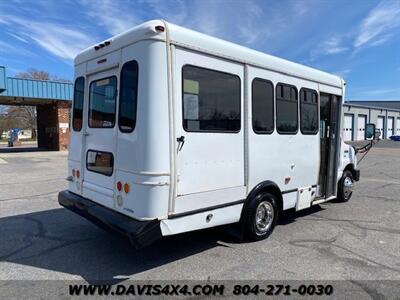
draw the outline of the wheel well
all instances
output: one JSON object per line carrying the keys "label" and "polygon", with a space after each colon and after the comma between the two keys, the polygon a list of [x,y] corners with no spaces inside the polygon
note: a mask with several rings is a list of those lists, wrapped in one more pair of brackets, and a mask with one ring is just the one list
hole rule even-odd
{"label": "wheel well", "polygon": [[248,200],[263,192],[267,192],[272,194],[276,197],[278,206],[279,212],[283,210],[283,199],[281,191],[277,185],[273,182],[269,181],[266,181],[259,184],[255,187],[253,189],[248,195],[245,204],[245,206],[248,202]]}
{"label": "wheel well", "polygon": [[354,177],[356,176],[355,171],[354,165],[353,164],[349,164],[344,168],[343,172],[346,171],[350,171],[353,177]]}

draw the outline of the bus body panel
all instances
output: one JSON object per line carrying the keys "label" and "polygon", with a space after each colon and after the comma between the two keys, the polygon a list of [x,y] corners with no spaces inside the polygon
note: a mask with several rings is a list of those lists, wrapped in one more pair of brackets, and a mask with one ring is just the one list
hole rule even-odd
{"label": "bus body panel", "polygon": [[[332,199],[337,193],[317,199],[320,186],[321,154],[321,133],[303,134],[300,129],[300,90],[304,88],[316,91],[319,101],[321,93],[328,94],[340,101],[344,98],[344,81],[336,76],[243,47],[161,21],[150,21],[83,51],[75,60],[75,78],[83,77],[85,82],[82,130],[71,130],[71,144],[68,161],[68,176],[80,170],[80,177],[69,176],[69,190],[74,196],[64,193],[60,203],[90,218],[106,222],[98,212],[105,208],[112,212],[108,218],[124,223],[127,217],[136,224],[124,225],[131,237],[130,226],[141,231],[158,232],[167,235],[236,222],[240,220],[242,208],[250,192],[261,182],[269,181],[277,185],[282,193],[282,209],[301,209]],[[275,96],[277,84],[282,83],[296,87],[298,102],[298,131],[290,134],[278,133],[276,123],[276,99],[274,95],[274,131],[266,134],[258,134],[253,130],[252,81],[257,78],[271,82]],[[119,125],[121,94],[121,76],[124,66],[136,60],[138,76],[136,124],[132,131],[122,131]],[[347,166],[352,165],[356,168],[356,161],[351,147],[341,142],[341,112],[340,107],[334,121],[339,123],[332,156],[338,158],[334,166],[330,165],[330,179],[336,184]],[[89,127],[89,117],[106,109],[106,120],[100,120],[101,128]],[[113,91],[115,91],[115,123],[111,126],[109,117]],[[232,111],[228,120],[221,118],[220,108],[228,105]],[[210,106],[207,112],[200,112],[200,101],[208,101],[206,97],[215,97],[205,107]],[[89,110],[91,97],[102,104]],[[79,196],[88,199],[84,206],[79,207]],[[225,83],[231,89],[228,95],[224,94]],[[240,98],[237,106],[228,101]],[[105,174],[108,168],[111,160],[112,172]],[[207,92],[207,86],[211,86],[215,93]],[[100,204],[101,209],[94,208],[93,203]],[[206,116],[203,123],[199,115]],[[112,78],[116,79],[112,89]],[[97,88],[91,90],[91,83]],[[224,78],[221,84],[215,84]],[[318,122],[320,114],[318,106]]]}
{"label": "bus body panel", "polygon": [[[85,92],[82,128],[79,132],[72,130],[69,160],[69,175],[73,169],[80,171],[80,179],[74,178],[68,187],[71,191],[102,205],[134,218],[141,219],[165,218],[168,213],[168,198],[170,179],[169,151],[159,151],[169,147],[169,136],[168,131],[169,123],[168,106],[166,45],[163,41],[147,40],[137,42],[122,49],[112,52],[80,65],[76,73],[76,77],[85,76]],[[133,132],[122,132],[119,125],[120,76],[123,66],[129,61],[136,61],[138,65],[138,82],[136,124]],[[113,126],[109,128],[108,124],[104,127],[95,128],[89,124],[89,114],[90,94],[90,88],[91,84],[107,80],[112,77],[116,77],[115,117]],[[110,154],[113,158],[112,174],[105,174],[89,170],[87,166],[87,161],[91,151]],[[117,190],[117,182],[121,182],[122,186],[121,192]],[[129,184],[128,194],[124,190],[124,184]],[[95,106],[92,111],[96,110]]]}
{"label": "bus body panel", "polygon": [[[245,198],[244,159],[244,120],[243,115],[244,105],[243,96],[244,86],[243,65],[229,62],[200,53],[178,48],[176,49],[174,83],[176,87],[175,98],[175,119],[176,137],[184,136],[184,144],[179,146],[177,153],[177,196],[175,200],[175,213],[179,213],[238,200]],[[193,128],[184,128],[183,119],[186,112],[188,118],[196,118],[203,114],[205,118],[210,116],[206,114],[218,113],[218,111],[206,111],[206,104],[199,103],[207,99],[208,86],[211,82],[188,79],[181,76],[185,67],[190,68],[195,72],[199,72],[199,76],[211,69],[217,77],[226,75],[218,72],[229,73],[239,86],[238,96],[240,100],[240,125],[239,131],[235,130],[228,131],[216,128],[195,128],[202,125],[193,125]],[[191,87],[185,87],[186,81],[197,86]],[[184,107],[183,103],[190,100],[190,107]],[[211,109],[218,109],[218,104]],[[215,101],[223,101],[220,97]],[[185,92],[185,88],[190,89]]]}
{"label": "bus body panel", "polygon": [[116,166],[116,182],[128,183],[130,187],[129,194],[123,191],[118,193],[123,199],[123,206],[115,205],[116,209],[122,213],[126,214],[138,219],[159,218],[167,218],[168,210],[168,197],[170,182],[169,139],[169,129],[168,96],[167,73],[166,44],[164,42],[147,40],[139,42],[122,49],[121,64],[134,60],[138,62],[139,75],[138,80],[137,114],[136,125],[132,132],[123,132],[118,129],[118,140]]}
{"label": "bus body panel", "polygon": [[[274,96],[276,93],[276,85],[279,83],[289,84],[296,87],[299,96],[301,88],[306,88],[314,90],[318,93],[318,84],[284,75],[278,73],[249,66],[248,70],[247,86],[248,112],[248,139],[249,191],[251,191],[256,185],[265,180],[269,180],[277,184],[280,189],[283,193],[283,205],[284,209],[295,207],[297,198],[296,193],[298,188],[305,187],[315,188],[318,182],[320,142],[319,144],[319,134],[302,134],[300,126],[300,109],[298,109],[298,129],[296,134],[279,134],[276,127],[276,117],[274,117],[274,129],[272,133],[256,133],[253,128],[252,115],[252,84],[254,79],[259,79],[266,80],[272,84],[274,88]],[[276,113],[276,102],[273,109]]]}

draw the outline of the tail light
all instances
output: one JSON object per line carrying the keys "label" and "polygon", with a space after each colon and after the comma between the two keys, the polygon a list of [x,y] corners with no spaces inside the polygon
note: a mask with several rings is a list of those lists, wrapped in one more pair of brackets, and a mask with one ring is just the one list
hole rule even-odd
{"label": "tail light", "polygon": [[124,191],[125,193],[129,193],[130,189],[130,187],[128,183],[125,183],[124,186]]}
{"label": "tail light", "polygon": [[78,170],[76,170],[76,176],[79,180],[80,176],[80,171]]}
{"label": "tail light", "polygon": [[122,184],[119,180],[117,183],[117,190],[120,191],[122,190]]}

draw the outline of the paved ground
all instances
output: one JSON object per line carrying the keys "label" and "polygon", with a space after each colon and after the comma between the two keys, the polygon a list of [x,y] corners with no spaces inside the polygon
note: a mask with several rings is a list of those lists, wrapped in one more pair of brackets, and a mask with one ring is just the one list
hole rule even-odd
{"label": "paved ground", "polygon": [[9,153],[0,155],[0,279],[83,279],[89,282],[99,279],[120,281],[126,279],[331,279],[350,279],[355,280],[374,279],[400,279],[400,143],[379,143],[361,163],[362,180],[357,184],[352,200],[347,203],[327,203],[297,214],[289,213],[282,218],[271,237],[267,240],[255,243],[238,243],[231,228],[219,228],[171,237],[143,250],[135,250],[126,242],[104,232],[80,217],[60,207],[57,202],[57,192],[66,187],[66,152]]}
{"label": "paved ground", "polygon": [[4,140],[0,140],[0,149],[5,148],[10,150],[18,148],[37,148],[37,141],[21,141],[21,144],[18,146],[12,147],[8,147],[8,142]]}

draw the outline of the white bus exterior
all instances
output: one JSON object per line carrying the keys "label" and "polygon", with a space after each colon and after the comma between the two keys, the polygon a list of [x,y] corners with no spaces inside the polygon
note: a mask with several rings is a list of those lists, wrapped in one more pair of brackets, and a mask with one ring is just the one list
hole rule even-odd
{"label": "white bus exterior", "polygon": [[272,232],[281,211],[293,208],[299,210],[336,198],[346,201],[350,198],[354,181],[359,179],[354,149],[342,142],[342,102],[345,90],[345,82],[336,76],[259,52],[159,20],[153,20],[138,26],[83,51],[75,58],[75,84],[68,165],[69,189],[59,193],[59,203],[104,228],[110,228],[128,237],[135,246],[145,246],[161,237],[226,224],[240,222],[246,240],[258,240],[265,238]]}

